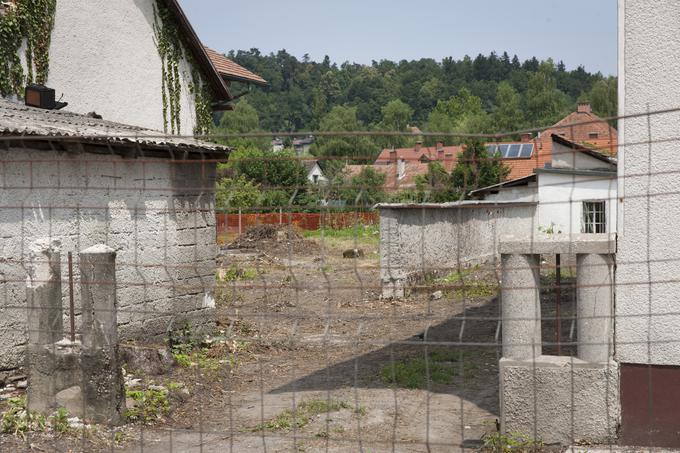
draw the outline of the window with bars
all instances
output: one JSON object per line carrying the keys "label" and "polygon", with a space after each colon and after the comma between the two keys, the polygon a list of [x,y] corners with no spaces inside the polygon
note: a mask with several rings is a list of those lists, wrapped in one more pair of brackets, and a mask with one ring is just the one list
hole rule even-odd
{"label": "window with bars", "polygon": [[582,233],[606,233],[606,201],[583,201],[583,214]]}

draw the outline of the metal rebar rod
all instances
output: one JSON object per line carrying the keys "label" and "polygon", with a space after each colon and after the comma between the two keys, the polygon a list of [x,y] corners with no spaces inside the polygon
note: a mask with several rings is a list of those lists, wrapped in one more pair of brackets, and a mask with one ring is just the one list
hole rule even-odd
{"label": "metal rebar rod", "polygon": [[556,310],[556,339],[555,339],[557,346],[557,355],[561,355],[561,319],[560,315],[561,297],[561,259],[560,254],[556,254],[556,286],[555,290]]}
{"label": "metal rebar rod", "polygon": [[73,273],[73,267],[72,252],[68,252],[68,267],[69,289],[69,307],[70,329],[70,336],[71,342],[75,342],[75,317],[74,296]]}

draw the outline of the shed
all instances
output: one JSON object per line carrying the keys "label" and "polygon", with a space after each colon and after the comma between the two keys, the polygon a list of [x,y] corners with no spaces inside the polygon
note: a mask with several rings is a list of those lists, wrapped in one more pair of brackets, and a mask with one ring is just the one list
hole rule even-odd
{"label": "shed", "polygon": [[29,247],[37,240],[46,238],[60,244],[64,261],[67,252],[77,252],[103,242],[117,251],[117,284],[119,333],[122,339],[139,337],[150,338],[164,336],[168,328],[181,319],[209,320],[209,312],[215,305],[213,294],[216,250],[214,195],[216,163],[227,158],[228,149],[219,145],[167,135],[160,132],[62,111],[42,110],[0,99],[0,265],[0,370],[15,368],[21,364],[26,337],[26,273],[24,264],[29,260]]}

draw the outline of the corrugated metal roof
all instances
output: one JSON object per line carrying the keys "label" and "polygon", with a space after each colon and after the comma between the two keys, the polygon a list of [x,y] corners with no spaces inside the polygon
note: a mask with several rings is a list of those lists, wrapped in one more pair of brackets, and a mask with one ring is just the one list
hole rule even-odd
{"label": "corrugated metal roof", "polygon": [[15,102],[0,97],[0,136],[12,137],[21,136],[43,137],[47,140],[51,137],[71,137],[73,142],[92,143],[125,144],[138,144],[144,147],[157,149],[162,148],[195,152],[207,151],[212,152],[228,152],[229,148],[217,144],[194,139],[174,136],[165,134],[159,131],[93,118],[89,116],[65,111],[48,110],[31,107]]}

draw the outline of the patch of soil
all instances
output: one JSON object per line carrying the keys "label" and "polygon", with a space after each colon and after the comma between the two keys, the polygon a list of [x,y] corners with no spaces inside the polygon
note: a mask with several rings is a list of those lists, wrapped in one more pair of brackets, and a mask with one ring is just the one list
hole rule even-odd
{"label": "patch of soil", "polygon": [[253,249],[278,255],[290,254],[309,255],[318,253],[319,247],[315,241],[305,239],[295,229],[288,225],[258,225],[249,229],[226,246],[227,249]]}

